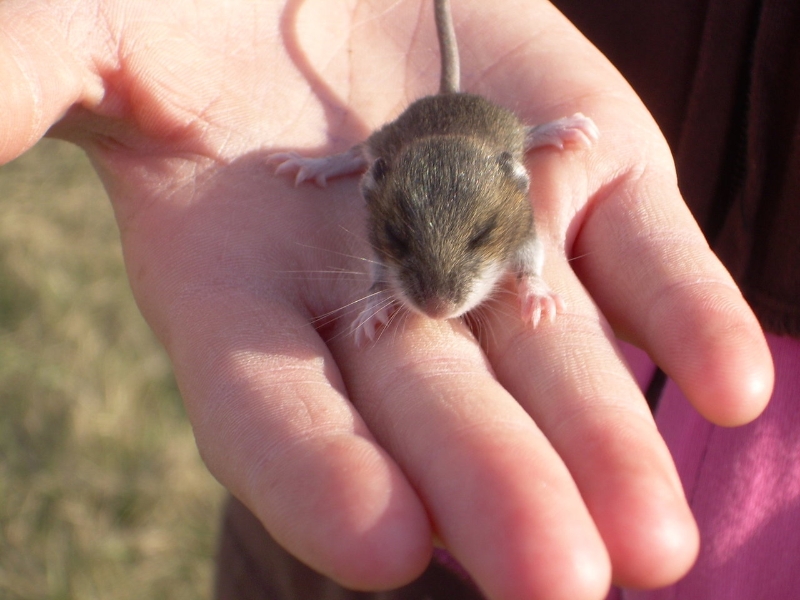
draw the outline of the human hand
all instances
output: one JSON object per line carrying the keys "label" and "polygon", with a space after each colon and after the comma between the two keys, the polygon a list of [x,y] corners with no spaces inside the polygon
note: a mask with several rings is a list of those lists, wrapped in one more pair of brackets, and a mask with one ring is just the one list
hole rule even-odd
{"label": "human hand", "polygon": [[355,311],[351,303],[366,294],[364,211],[354,178],[332,181],[325,191],[276,178],[262,160],[273,150],[319,148],[321,154],[345,149],[400,112],[410,101],[437,88],[438,61],[429,0],[347,4],[329,0],[197,2],[36,1],[0,3],[0,73],[3,83],[1,162],[20,154],[57,121],[52,133],[84,146],[105,182],[117,216],[132,288],[142,311],[169,352],[203,458],[213,473],[258,516],[275,538],[306,563],[349,586],[365,589],[400,585],[421,571],[429,559],[434,531],[491,598],[602,598],[611,571],[619,583],[644,587],[668,584],[688,569],[697,550],[697,533],[667,451],[614,343],[614,332],[646,349],[709,420],[728,425],[744,423],[762,411],[772,386],[771,362],[760,329],[730,278],[709,250],[678,194],[670,154],[653,121],[619,75],[548,3],[531,1],[506,7],[465,0],[454,7],[466,90],[483,94],[516,111],[526,123],[539,123],[580,111],[594,118],[603,137],[590,153],[535,152],[529,158],[538,231],[548,249],[547,280],[567,301],[567,313],[533,331],[523,327],[512,295],[502,295],[481,313],[478,344],[465,324],[409,317],[390,326],[374,345],[358,350],[347,331]]}

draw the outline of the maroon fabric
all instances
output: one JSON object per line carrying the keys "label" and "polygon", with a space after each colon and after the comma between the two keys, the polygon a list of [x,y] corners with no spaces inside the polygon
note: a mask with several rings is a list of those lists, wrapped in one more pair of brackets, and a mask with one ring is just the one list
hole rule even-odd
{"label": "maroon fabric", "polygon": [[226,506],[218,550],[215,600],[482,600],[482,596],[463,575],[452,570],[440,561],[434,560],[417,580],[399,589],[383,592],[355,592],[344,588],[306,566],[281,548],[269,535],[248,509],[232,497]]}
{"label": "maroon fabric", "polygon": [[613,61],[646,103],[666,135],[675,155],[681,191],[713,246],[732,273],[767,330],[777,333],[800,334],[800,190],[800,3],[790,0],[668,0],[644,2],[636,0],[555,0],[557,6]]}

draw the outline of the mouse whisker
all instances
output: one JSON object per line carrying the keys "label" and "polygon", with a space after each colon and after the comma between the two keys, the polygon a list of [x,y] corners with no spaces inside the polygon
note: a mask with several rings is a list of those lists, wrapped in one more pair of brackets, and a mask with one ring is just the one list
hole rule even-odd
{"label": "mouse whisker", "polygon": [[495,310],[497,310],[501,307],[505,308],[510,300],[512,301],[518,298],[518,294],[515,291],[504,288],[495,289],[492,293],[484,302],[491,302]]}
{"label": "mouse whisker", "polygon": [[330,279],[334,280],[343,278],[343,276],[351,276],[350,279],[357,280],[362,280],[368,277],[368,274],[362,271],[336,268],[329,269],[309,270],[280,270],[270,272],[275,275],[281,276],[280,279],[299,280],[306,280],[313,277],[319,279]]}
{"label": "mouse whisker", "polygon": [[[519,308],[515,308],[504,299],[498,298],[494,298],[490,305],[493,312],[507,316],[516,319],[519,317]],[[510,291],[506,293],[512,297],[513,304],[518,304],[519,296]]]}
{"label": "mouse whisker", "polygon": [[[365,307],[364,312],[369,308],[370,312],[365,319],[363,311],[356,320],[350,326],[349,330],[355,337],[361,327],[365,327],[382,312],[392,306],[397,300],[394,293],[387,289],[383,288],[369,294],[358,301],[365,301],[371,298],[379,297],[372,306]],[[390,311],[386,322],[378,334],[378,339],[382,333],[382,329],[388,326],[394,316],[394,311]]]}
{"label": "mouse whisker", "polygon": [[353,239],[357,240],[361,242],[365,245],[369,245],[367,238],[363,235],[355,232],[340,224],[338,227]]}
{"label": "mouse whisker", "polygon": [[378,262],[365,256],[363,256],[334,250],[327,248],[307,244],[300,242],[294,242],[298,245],[302,247],[327,253],[349,259],[351,259],[372,264]]}
{"label": "mouse whisker", "polygon": [[[378,290],[369,293],[350,302],[344,305],[314,317],[309,322],[317,329],[323,328],[345,316],[357,313],[356,306],[361,303],[368,300],[373,297],[388,293],[384,290]],[[344,335],[351,333],[355,330],[352,326],[343,328],[336,334],[331,337],[326,338],[328,342],[335,340]],[[375,314],[387,306],[393,301],[392,298],[387,298],[380,301],[376,309]]]}
{"label": "mouse whisker", "polygon": [[[377,247],[373,250],[378,253],[384,257],[390,259],[395,259],[392,253],[386,249],[382,247]],[[380,260],[370,260],[369,262],[379,266],[383,266],[384,262],[383,264]]]}
{"label": "mouse whisker", "polygon": [[340,313],[347,311],[357,304],[370,297],[370,295],[354,300],[340,307],[331,310],[316,316],[311,319],[312,324],[326,324],[331,322],[330,320],[322,323],[322,321]]}
{"label": "mouse whisker", "polygon": [[512,296],[512,301],[517,299],[517,294],[510,290],[504,288],[500,288],[493,291],[491,295],[484,300],[484,302],[475,309],[480,316],[481,322],[491,334],[495,333],[490,325],[492,321],[491,315],[495,313],[514,318],[518,317],[518,313],[509,305],[508,296]]}
{"label": "mouse whisker", "polygon": [[490,304],[493,298],[489,298],[483,303],[468,313],[467,318],[467,325],[481,348],[485,351],[487,347],[487,342],[484,336],[488,333],[494,337],[494,332],[490,325],[489,312],[491,309]]}
{"label": "mouse whisker", "polygon": [[406,328],[408,320],[412,314],[412,311],[408,309],[400,303],[398,303],[398,309],[390,316],[389,321],[386,326],[388,328],[396,319],[398,322],[393,329],[393,335],[395,337]]}
{"label": "mouse whisker", "polygon": [[[397,302],[397,310],[391,312],[385,325],[379,330],[376,340],[377,341],[383,336],[385,332],[392,328],[393,341],[395,340],[400,326],[391,327],[394,322],[400,318],[401,322],[407,319],[408,310],[401,304]],[[389,303],[395,302],[396,301],[392,298]]]}
{"label": "mouse whisker", "polygon": [[486,312],[484,308],[480,307],[470,315],[470,319],[468,323],[471,332],[481,348],[485,350],[486,346],[486,341],[485,337],[487,333],[488,324]]}
{"label": "mouse whisker", "polygon": [[[340,224],[339,228],[350,236],[354,239],[360,241],[363,247],[372,248],[371,244],[365,236],[357,234]],[[360,261],[369,263],[370,264],[379,265],[383,264],[381,262],[373,259],[368,256],[358,255],[349,255],[356,258]]]}
{"label": "mouse whisker", "polygon": [[590,255],[594,252],[588,251],[584,253],[576,256],[569,257],[567,260],[568,263],[578,260]]}

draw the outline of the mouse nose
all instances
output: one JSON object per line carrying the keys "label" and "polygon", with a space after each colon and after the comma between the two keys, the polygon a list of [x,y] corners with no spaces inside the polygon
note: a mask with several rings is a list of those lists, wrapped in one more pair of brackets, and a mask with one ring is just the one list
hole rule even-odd
{"label": "mouse nose", "polygon": [[453,316],[457,311],[457,307],[454,302],[438,297],[431,297],[423,301],[419,307],[422,312],[427,316],[434,319],[441,320],[447,319]]}

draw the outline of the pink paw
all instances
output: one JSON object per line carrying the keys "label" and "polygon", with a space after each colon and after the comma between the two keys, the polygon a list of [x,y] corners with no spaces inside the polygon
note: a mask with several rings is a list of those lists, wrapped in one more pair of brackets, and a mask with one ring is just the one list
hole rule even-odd
{"label": "pink paw", "polygon": [[267,163],[279,163],[275,171],[278,175],[296,172],[295,186],[312,179],[319,187],[325,187],[329,178],[350,175],[362,172],[367,167],[368,163],[360,146],[355,146],[348,151],[323,157],[306,157],[294,152],[275,153],[267,157]]}
{"label": "pink paw", "polygon": [[370,342],[374,341],[380,328],[388,324],[395,307],[393,302],[385,303],[381,308],[377,308],[376,303],[368,302],[366,306],[354,321],[351,327],[355,337],[355,343],[358,348],[362,348]]}
{"label": "pink paw", "polygon": [[304,157],[294,152],[285,152],[270,155],[267,159],[267,163],[278,163],[275,173],[279,175],[287,173],[296,173],[294,184],[297,185],[309,180],[313,180],[319,187],[326,187],[329,168],[329,162],[328,158],[316,158]]}
{"label": "pink paw", "polygon": [[557,313],[565,311],[566,305],[559,295],[554,293],[540,277],[534,276],[522,276],[518,284],[518,293],[523,323],[531,323],[532,327],[536,328],[544,317],[550,321],[554,323]]}
{"label": "pink paw", "polygon": [[533,127],[528,130],[526,141],[526,150],[532,149],[544,146],[553,146],[561,150],[568,146],[585,147],[591,147],[599,138],[599,130],[591,118],[587,117],[581,113],[575,113],[574,115]]}

